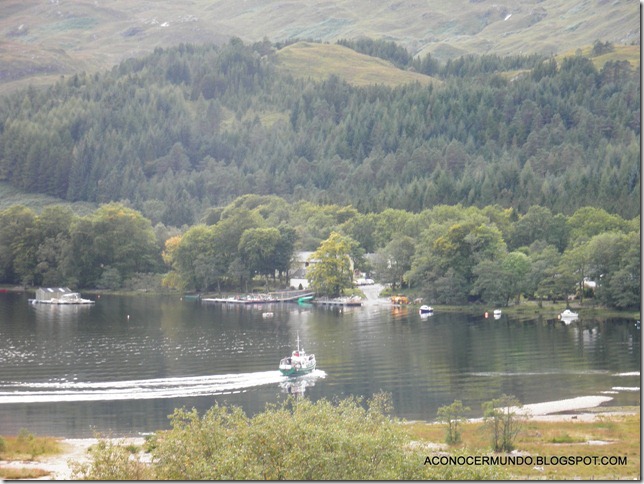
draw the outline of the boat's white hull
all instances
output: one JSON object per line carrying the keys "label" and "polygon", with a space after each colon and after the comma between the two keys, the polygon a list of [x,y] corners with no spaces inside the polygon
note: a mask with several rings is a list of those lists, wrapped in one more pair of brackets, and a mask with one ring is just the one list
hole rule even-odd
{"label": "boat's white hull", "polygon": [[561,320],[571,319],[569,320],[578,319],[579,315],[580,314],[567,310],[563,312],[559,316]]}
{"label": "boat's white hull", "polygon": [[28,301],[32,304],[36,304],[59,305],[80,305],[95,304],[96,301],[83,299],[79,300],[70,301],[48,300],[38,300],[32,299]]}

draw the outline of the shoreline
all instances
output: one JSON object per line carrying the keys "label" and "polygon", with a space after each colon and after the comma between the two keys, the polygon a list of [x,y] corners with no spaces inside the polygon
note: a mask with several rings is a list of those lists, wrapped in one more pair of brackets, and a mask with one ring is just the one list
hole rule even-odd
{"label": "shoreline", "polygon": [[[562,422],[566,421],[591,422],[596,420],[627,415],[640,415],[640,407],[635,407],[631,410],[622,410],[620,406],[611,411],[611,407],[601,407],[613,397],[599,396],[583,396],[569,399],[531,404],[527,404],[517,410],[519,414],[530,420],[541,422]],[[70,461],[79,462],[85,462],[89,460],[87,450],[101,440],[105,440],[119,444],[141,446],[145,443],[145,437],[99,438],[59,438],[64,450],[60,454],[44,457],[39,460],[29,461],[20,460],[16,461],[0,461],[0,467],[5,467],[31,469],[41,469],[51,474],[34,480],[72,480]],[[482,422],[482,418],[467,419],[471,422]],[[438,422],[425,422],[432,425]]]}
{"label": "shoreline", "polygon": [[[501,308],[504,313],[514,316],[545,316],[555,320],[560,312],[568,307],[583,312],[583,316],[594,318],[620,318],[641,320],[641,312],[633,309],[621,310],[595,305],[591,298],[590,302],[581,303],[577,301],[546,301],[528,300]],[[119,296],[175,296],[181,300],[185,295],[182,291],[172,290],[159,290],[158,288],[125,290],[111,290],[91,288],[76,288],[77,292],[98,296],[102,295]],[[474,314],[482,314],[486,311],[492,312],[491,305],[484,303],[473,303],[458,306],[446,305],[432,305],[437,312],[464,312]],[[35,293],[38,287],[14,285],[0,285],[0,293]],[[216,295],[212,293],[211,297],[226,298],[230,296],[240,295],[239,291],[225,291]],[[373,302],[380,304],[391,304],[388,297],[380,298],[378,294]],[[411,303],[408,307],[416,309],[421,305]],[[374,286],[356,286],[363,290]],[[272,292],[283,292],[289,289],[277,290]]]}

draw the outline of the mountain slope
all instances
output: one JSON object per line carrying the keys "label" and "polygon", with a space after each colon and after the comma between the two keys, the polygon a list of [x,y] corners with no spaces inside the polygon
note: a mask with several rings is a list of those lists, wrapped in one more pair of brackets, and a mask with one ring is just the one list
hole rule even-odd
{"label": "mountain slope", "polygon": [[329,42],[345,38],[353,39],[365,36],[377,39],[392,40],[404,46],[414,55],[430,53],[436,57],[444,59],[469,53],[493,53],[501,55],[524,53],[558,53],[591,44],[598,39],[616,44],[639,44],[639,5],[631,0],[528,0],[500,3],[496,0],[453,0],[448,2],[348,1],[323,2],[318,0],[259,0],[231,1],[194,0],[183,2],[164,0],[137,2],[126,0],[3,0],[0,6],[0,84],[2,91],[13,89],[27,80],[44,83],[75,72],[110,68],[124,59],[151,52],[157,47],[166,47],[183,43],[221,43],[233,35],[247,42],[261,41],[265,37],[275,42],[309,38]]}

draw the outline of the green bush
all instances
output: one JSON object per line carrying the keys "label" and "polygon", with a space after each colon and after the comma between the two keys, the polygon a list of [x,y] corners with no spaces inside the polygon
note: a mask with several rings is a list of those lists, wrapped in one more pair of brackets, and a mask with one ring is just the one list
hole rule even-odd
{"label": "green bush", "polygon": [[422,465],[411,466],[411,456],[404,451],[407,438],[404,428],[394,419],[388,418],[389,400],[379,394],[364,408],[357,399],[350,398],[334,404],[326,400],[316,401],[290,399],[278,406],[268,406],[267,410],[250,419],[239,408],[213,407],[201,419],[195,411],[176,410],[172,418],[172,430],[159,436],[154,456],[156,478],[179,480],[208,479],[238,479],[355,480],[369,478],[388,480],[421,477]]}
{"label": "green bush", "polygon": [[152,479],[152,469],[138,459],[132,457],[131,452],[124,446],[117,442],[106,440],[100,440],[97,444],[92,446],[88,451],[89,459],[87,462],[71,462],[72,477],[75,479],[90,480],[137,480]]}
{"label": "green bush", "polygon": [[223,480],[288,479],[302,480],[419,479],[427,476],[423,464],[424,456],[414,454],[408,447],[409,438],[403,425],[396,419],[388,416],[390,405],[388,396],[378,394],[364,406],[359,399],[351,398],[334,403],[324,400],[313,403],[307,399],[297,400],[292,397],[280,405],[269,405],[265,411],[249,419],[240,408],[215,405],[201,417],[196,410],[177,409],[171,417],[171,429],[157,433],[149,447],[151,454],[150,464],[143,464],[123,447],[103,441],[91,450],[89,463],[74,465],[74,478],[111,480],[151,478],[161,480]]}
{"label": "green bush", "polygon": [[425,465],[426,456],[421,447],[413,446],[405,425],[398,419],[389,416],[391,409],[390,396],[378,393],[364,405],[361,399],[349,398],[334,403],[325,399],[315,402],[291,397],[279,405],[267,405],[266,410],[250,419],[240,408],[216,405],[200,416],[196,410],[176,409],[171,417],[171,430],[158,432],[146,441],[145,450],[150,454],[144,463],[140,454],[132,455],[126,447],[110,441],[102,441],[91,449],[89,462],[72,464],[73,478],[107,480],[261,480],[352,480],[489,479],[504,478],[503,470],[493,466],[437,466]]}

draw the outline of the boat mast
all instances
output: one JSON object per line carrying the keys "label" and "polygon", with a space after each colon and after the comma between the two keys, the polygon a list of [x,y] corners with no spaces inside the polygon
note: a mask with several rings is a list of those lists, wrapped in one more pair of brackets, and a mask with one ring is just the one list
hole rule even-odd
{"label": "boat mast", "polygon": [[297,350],[299,354],[300,348],[300,342],[299,335],[299,331],[295,334],[297,334]]}

